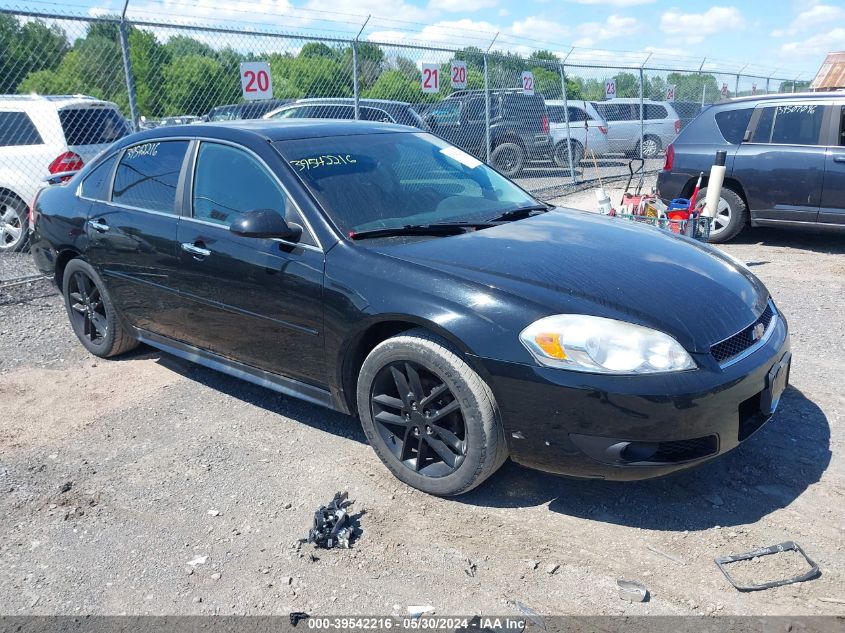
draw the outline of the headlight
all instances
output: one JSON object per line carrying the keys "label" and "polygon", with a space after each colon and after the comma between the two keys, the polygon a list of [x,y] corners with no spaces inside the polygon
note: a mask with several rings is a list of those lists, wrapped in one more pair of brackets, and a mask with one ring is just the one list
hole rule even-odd
{"label": "headlight", "polygon": [[694,369],[696,365],[688,353],[675,339],[664,333],[637,325],[612,319],[583,315],[555,315],[540,319],[523,330],[520,335],[521,341],[541,365],[576,371],[613,374],[640,374],[670,372]]}

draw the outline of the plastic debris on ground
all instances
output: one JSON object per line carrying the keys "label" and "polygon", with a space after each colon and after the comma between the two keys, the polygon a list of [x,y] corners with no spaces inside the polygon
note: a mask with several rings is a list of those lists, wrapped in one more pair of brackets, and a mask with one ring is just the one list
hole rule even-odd
{"label": "plastic debris on ground", "polygon": [[306,541],[315,545],[315,547],[329,549],[337,547],[344,548],[349,548],[358,535],[359,531],[347,509],[355,502],[348,500],[348,492],[337,492],[329,504],[320,507],[314,514],[313,526],[310,530]]}
{"label": "plastic debris on ground", "polygon": [[642,584],[638,582],[620,579],[616,581],[619,588],[619,598],[631,602],[644,602],[648,601],[649,595],[648,589]]}
{"label": "plastic debris on ground", "polygon": [[[792,541],[788,541],[775,545],[757,549],[744,553],[714,558],[715,562],[726,578],[737,590],[745,592],[761,590],[805,581],[813,579],[820,575],[819,567],[804,551],[798,544]],[[791,577],[770,581],[739,581],[729,573],[728,568],[731,564],[740,563],[744,561],[752,561],[757,562],[762,557],[787,553],[795,552],[794,556],[800,556],[806,564],[806,571]]]}

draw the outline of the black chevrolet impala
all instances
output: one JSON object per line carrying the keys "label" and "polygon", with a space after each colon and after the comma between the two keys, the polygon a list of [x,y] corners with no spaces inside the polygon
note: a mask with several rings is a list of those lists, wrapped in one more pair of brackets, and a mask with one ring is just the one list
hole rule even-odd
{"label": "black chevrolet impala", "polygon": [[265,387],[358,417],[377,455],[402,482],[437,495],[454,495],[469,490],[490,476],[508,458],[543,470],[582,477],[633,480],[661,475],[700,463],[736,447],[770,418],[788,381],[790,355],[787,325],[761,282],[742,265],[709,246],[619,220],[549,207],[466,153],[429,134],[410,127],[362,122],[288,120],[196,125],[148,131],[123,138],[66,183],[41,191],[33,208],[33,254],[40,269],[52,275],[62,291],[74,331],[88,351],[104,358],[124,353],[141,342]]}

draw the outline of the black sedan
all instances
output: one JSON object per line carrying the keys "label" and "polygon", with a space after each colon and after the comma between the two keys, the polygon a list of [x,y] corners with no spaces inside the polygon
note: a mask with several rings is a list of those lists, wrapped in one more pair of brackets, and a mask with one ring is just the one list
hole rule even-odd
{"label": "black sedan", "polygon": [[543,470],[583,477],[640,480],[695,465],[738,446],[772,416],[788,380],[790,355],[787,325],[761,282],[748,269],[709,246],[616,219],[548,207],[470,155],[431,135],[413,128],[381,123],[292,120],[195,125],[143,132],[122,139],[65,184],[43,190],[34,204],[33,254],[40,269],[52,275],[62,291],[74,331],[88,351],[103,358],[123,353],[142,343],[284,393],[358,417],[377,455],[400,480],[435,495],[455,495],[469,490],[491,475],[508,458]]}

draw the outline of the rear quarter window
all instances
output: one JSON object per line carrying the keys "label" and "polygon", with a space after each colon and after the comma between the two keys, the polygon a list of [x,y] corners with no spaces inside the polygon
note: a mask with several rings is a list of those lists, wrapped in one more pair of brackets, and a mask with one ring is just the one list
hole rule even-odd
{"label": "rear quarter window", "polygon": [[81,192],[82,197],[95,200],[107,201],[113,173],[118,154],[115,154],[105,160],[91,171],[85,178],[82,183]]}
{"label": "rear quarter window", "polygon": [[43,144],[43,140],[28,115],[23,112],[0,112],[0,147],[38,145]]}
{"label": "rear quarter window", "polygon": [[119,112],[112,108],[87,107],[89,108],[67,108],[59,111],[59,118],[66,138],[66,142],[69,146],[102,144],[109,144],[121,138],[130,132],[128,125]]}
{"label": "rear quarter window", "polygon": [[744,108],[715,113],[715,119],[718,127],[722,135],[726,141],[732,144],[739,144],[742,142],[753,112],[753,108]]}
{"label": "rear quarter window", "polygon": [[644,104],[644,109],[645,119],[650,120],[660,120],[668,118],[668,112],[664,106],[655,104]]}

